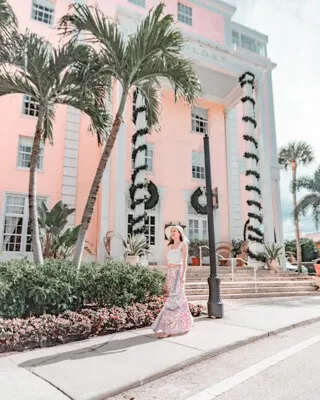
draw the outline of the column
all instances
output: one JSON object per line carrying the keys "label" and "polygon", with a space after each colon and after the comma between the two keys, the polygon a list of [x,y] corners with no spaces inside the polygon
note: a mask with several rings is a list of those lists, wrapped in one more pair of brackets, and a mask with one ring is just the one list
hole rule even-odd
{"label": "column", "polygon": [[[63,165],[62,190],[61,191],[61,200],[71,208],[76,208],[76,200],[78,165],[79,138],[80,124],[80,111],[68,105],[67,111],[66,124],[65,143]],[[75,214],[71,214],[68,218],[68,222],[67,227],[73,227],[75,224]]]}
{"label": "column", "polygon": [[225,111],[225,128],[226,134],[227,156],[228,189],[229,224],[230,240],[236,239],[234,240],[242,239],[243,235],[242,220],[241,203],[240,182],[239,159],[239,151],[238,146],[236,110],[234,107],[233,109]]}
{"label": "column", "polygon": [[[123,259],[124,250],[122,240],[126,238],[127,232],[126,209],[126,188],[125,177],[126,155],[125,149],[126,145],[126,125],[122,123],[119,130],[115,145],[116,171],[115,207],[114,222],[114,233],[111,244],[111,256],[119,260]],[[122,87],[118,82],[118,105],[120,101],[122,93]]]}
{"label": "column", "polygon": [[273,200],[275,207],[274,217],[277,240],[280,245],[284,243],[283,233],[282,216],[281,204],[280,187],[280,170],[278,162],[277,140],[276,135],[273,91],[272,74],[271,70],[265,73],[266,93],[266,97],[267,111],[269,127],[269,135],[271,154],[271,177],[273,181]]}
{"label": "column", "polygon": [[274,233],[273,212],[272,189],[270,159],[270,146],[267,128],[267,117],[265,99],[265,83],[264,78],[260,79],[256,90],[257,106],[258,127],[259,131],[259,138],[260,144],[259,148],[260,156],[260,172],[261,178],[260,182],[262,195],[262,212],[263,216],[264,238],[265,243],[270,244],[274,242]]}

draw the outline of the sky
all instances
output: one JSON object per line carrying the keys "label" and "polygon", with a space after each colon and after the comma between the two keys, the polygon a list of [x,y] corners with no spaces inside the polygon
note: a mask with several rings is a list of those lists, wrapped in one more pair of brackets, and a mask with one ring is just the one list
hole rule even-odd
{"label": "sky", "polygon": [[[320,131],[319,127],[320,97],[320,0],[225,0],[238,8],[233,20],[265,34],[269,37],[268,50],[268,55],[277,66],[273,73],[273,81],[278,148],[293,140],[304,140],[313,146],[317,160],[308,167],[298,169],[298,175],[311,175],[320,163]],[[289,190],[290,174],[281,170],[281,195],[284,235],[288,239],[294,237],[294,230],[292,220],[292,196]],[[316,232],[311,216],[301,219],[300,228],[303,233]],[[304,194],[301,192],[300,197]]]}

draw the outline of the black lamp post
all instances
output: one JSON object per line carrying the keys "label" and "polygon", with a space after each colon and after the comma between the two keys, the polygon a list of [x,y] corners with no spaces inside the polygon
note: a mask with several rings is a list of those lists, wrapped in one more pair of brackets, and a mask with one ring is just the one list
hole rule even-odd
{"label": "black lamp post", "polygon": [[223,305],[220,294],[220,280],[217,274],[217,265],[216,252],[214,228],[213,203],[213,196],[211,176],[210,147],[209,149],[209,138],[207,134],[205,134],[204,139],[205,174],[206,180],[206,192],[208,224],[209,246],[210,268],[210,275],[208,279],[209,289],[208,312],[208,317],[223,318]]}

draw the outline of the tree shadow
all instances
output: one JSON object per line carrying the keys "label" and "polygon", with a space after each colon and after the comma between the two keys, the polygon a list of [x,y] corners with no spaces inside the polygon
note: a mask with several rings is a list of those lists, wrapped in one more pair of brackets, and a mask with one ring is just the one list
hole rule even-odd
{"label": "tree shadow", "polygon": [[126,352],[128,348],[136,346],[143,345],[154,342],[158,340],[156,337],[149,334],[150,335],[135,335],[129,338],[118,340],[108,336],[105,342],[95,345],[60,353],[55,355],[46,356],[37,358],[20,363],[19,366],[23,368],[34,368],[40,366],[44,366],[61,362],[68,360],[77,360],[95,357],[110,355],[117,353],[122,353]]}

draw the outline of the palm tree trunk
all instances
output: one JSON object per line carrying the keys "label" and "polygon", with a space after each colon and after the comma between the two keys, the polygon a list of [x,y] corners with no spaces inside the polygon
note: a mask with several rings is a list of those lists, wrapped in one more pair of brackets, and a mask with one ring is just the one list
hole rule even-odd
{"label": "palm tree trunk", "polygon": [[292,169],[293,179],[293,196],[294,216],[295,231],[296,245],[296,251],[298,268],[298,272],[302,272],[302,256],[301,252],[300,235],[299,221],[299,217],[296,211],[297,205],[297,190],[296,186],[297,172],[296,167],[295,165]]}
{"label": "palm tree trunk", "polygon": [[119,108],[114,121],[103,151],[91,188],[88,197],[81,222],[73,259],[74,262],[79,270],[81,264],[83,252],[84,249],[86,236],[92,216],[101,182],[107,163],[109,159],[116,139],[123,119],[123,114],[127,99],[127,91],[123,89],[123,92],[120,103]]}
{"label": "palm tree trunk", "polygon": [[39,231],[38,216],[37,207],[36,172],[39,158],[41,138],[42,136],[43,114],[39,109],[39,115],[34,139],[30,159],[29,186],[28,198],[29,200],[29,219],[31,235],[33,254],[34,261],[36,264],[43,265],[43,257],[40,238]]}

